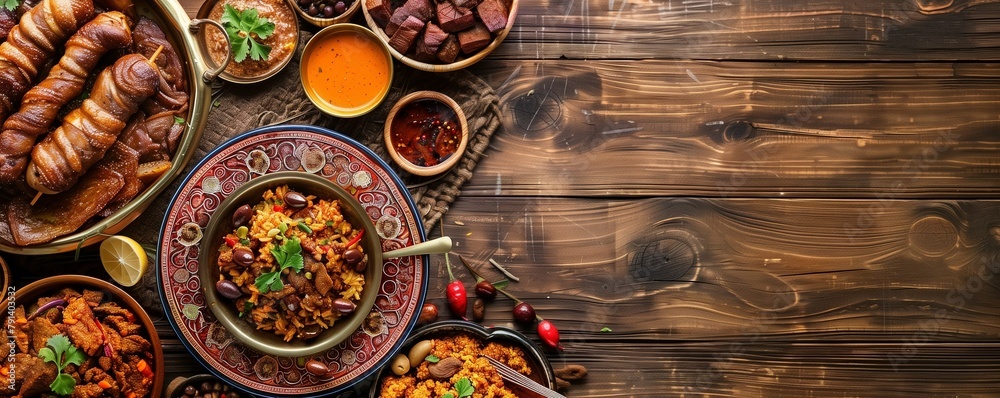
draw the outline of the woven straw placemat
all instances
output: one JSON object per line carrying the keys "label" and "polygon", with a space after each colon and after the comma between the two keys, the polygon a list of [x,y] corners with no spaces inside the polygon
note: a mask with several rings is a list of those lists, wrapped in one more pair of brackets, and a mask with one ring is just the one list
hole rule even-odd
{"label": "woven straw placemat", "polygon": [[[389,110],[400,97],[414,91],[423,90],[435,90],[450,96],[461,106],[468,119],[470,139],[463,157],[453,169],[431,180],[425,180],[396,169],[409,188],[424,225],[425,232],[429,233],[461,192],[461,188],[472,176],[473,170],[490,143],[490,139],[500,124],[498,98],[493,89],[480,79],[467,72],[432,73],[414,70],[396,62],[391,91],[381,105],[364,116],[352,119],[339,119],[323,114],[308,99],[299,81],[299,53],[292,61],[278,74],[261,83],[249,85],[223,84],[215,90],[213,107],[208,116],[208,121],[196,153],[183,173],[144,213],[119,234],[132,237],[145,246],[155,246],[164,214],[181,181],[206,154],[224,142],[249,130],[273,124],[304,124],[325,127],[351,137],[369,148],[391,165],[395,166],[386,151],[383,139],[383,126]],[[127,289],[139,302],[152,311],[160,311],[159,299],[155,279],[156,271],[151,269],[136,286]],[[312,34],[303,32],[298,53]]]}

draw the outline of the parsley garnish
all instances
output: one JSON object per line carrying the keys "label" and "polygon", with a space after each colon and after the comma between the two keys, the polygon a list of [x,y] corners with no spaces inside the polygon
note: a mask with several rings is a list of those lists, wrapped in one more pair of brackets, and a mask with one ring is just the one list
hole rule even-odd
{"label": "parsley garnish", "polygon": [[86,359],[86,355],[75,347],[65,335],[58,334],[48,338],[47,345],[39,350],[39,357],[48,362],[53,362],[57,367],[58,374],[54,381],[50,384],[50,389],[58,395],[68,395],[72,393],[76,382],[70,375],[62,373],[63,369],[70,364],[80,366]]}
{"label": "parsley garnish", "polygon": [[243,310],[239,313],[238,317],[240,317],[241,318],[252,310],[254,306],[254,304],[248,300],[243,302]]}
{"label": "parsley garnish", "polygon": [[292,268],[292,272],[298,272],[304,267],[304,260],[301,254],[301,245],[297,238],[285,239],[284,244],[272,248],[271,253],[279,267],[275,270],[261,275],[255,279],[255,285],[261,294],[265,294],[272,291],[280,291],[284,286],[280,277],[281,271],[287,268]]}
{"label": "parsley garnish", "polygon": [[185,119],[185,118],[174,115],[176,116],[173,117],[175,125],[176,124],[184,124],[186,120]]}
{"label": "parsley garnish", "polygon": [[244,61],[248,55],[255,61],[267,60],[271,47],[260,43],[256,39],[265,40],[272,34],[275,28],[275,24],[264,17],[259,17],[257,8],[249,8],[240,12],[230,5],[226,3],[221,20],[226,29],[230,42],[235,61],[239,63]]}
{"label": "parsley garnish", "polygon": [[434,355],[427,355],[425,358],[426,361],[432,363],[436,363],[440,361],[440,359]]}
{"label": "parsley garnish", "polygon": [[475,391],[470,379],[466,377],[463,377],[456,382],[454,386],[458,393],[458,398],[463,398],[472,396]]}
{"label": "parsley garnish", "polygon": [[21,0],[0,0],[0,6],[1,4],[3,9],[4,8],[10,11],[15,11],[16,9],[20,4]]}

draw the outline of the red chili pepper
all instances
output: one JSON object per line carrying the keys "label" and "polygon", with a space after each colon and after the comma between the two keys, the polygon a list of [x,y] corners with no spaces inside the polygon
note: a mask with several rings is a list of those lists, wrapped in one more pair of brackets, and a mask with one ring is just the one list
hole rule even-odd
{"label": "red chili pepper", "polygon": [[234,237],[228,236],[224,239],[226,245],[231,248],[235,247],[235,246],[238,242],[238,240]]}
{"label": "red chili pepper", "polygon": [[549,320],[543,320],[538,323],[537,330],[539,336],[547,346],[560,351],[565,348],[559,343],[559,331]]}
{"label": "red chili pepper", "polygon": [[283,212],[283,207],[279,205],[273,205],[273,206],[272,210],[275,212],[279,212],[277,213]]}
{"label": "red chili pepper", "polygon": [[462,319],[467,320],[465,315],[467,310],[467,301],[466,290],[463,283],[455,278],[454,277],[450,267],[450,259],[447,252],[445,255],[445,260],[450,282],[447,287],[446,296],[449,306],[449,307],[454,314],[460,316]]}
{"label": "red chili pepper", "polygon": [[346,244],[345,248],[349,248],[353,246],[359,242],[362,238],[365,230],[361,229],[356,236],[352,239]]}

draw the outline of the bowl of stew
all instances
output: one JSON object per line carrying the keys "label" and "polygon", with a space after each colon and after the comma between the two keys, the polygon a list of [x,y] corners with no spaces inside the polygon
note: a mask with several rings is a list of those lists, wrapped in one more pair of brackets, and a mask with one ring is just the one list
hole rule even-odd
{"label": "bowl of stew", "polygon": [[[206,60],[220,66],[228,56],[231,60],[219,76],[226,81],[242,84],[256,83],[267,79],[277,74],[290,62],[294,55],[299,41],[299,26],[296,12],[291,5],[284,0],[208,0],[203,3],[197,14],[197,18],[210,20],[218,22],[228,29],[241,29],[232,23],[227,23],[227,15],[237,15],[250,21],[255,14],[260,23],[270,28],[254,29],[249,32],[236,30],[238,38],[230,37],[230,40],[241,40],[242,44],[225,40],[224,33],[216,29],[205,29],[199,35],[199,39],[207,52]],[[246,50],[236,50],[245,46]]]}
{"label": "bowl of stew", "polygon": [[347,23],[342,23],[326,27],[312,37],[304,48],[300,65],[300,73],[301,83],[309,99],[322,111],[335,117],[348,118],[364,115],[378,106],[388,94],[393,75],[393,62],[386,45],[377,38],[371,31],[359,25]]}
{"label": "bowl of stew", "polygon": [[[151,319],[135,300],[119,288],[106,281],[83,275],[59,275],[38,280],[17,290],[13,297],[15,302],[3,321],[13,333],[9,356],[4,354],[0,369],[17,370],[4,376],[4,383],[0,383],[0,396],[40,396],[52,394],[62,388],[76,389],[98,396],[160,397],[164,386],[164,357],[161,344]],[[80,359],[80,365],[58,369],[46,351],[56,354],[72,355]],[[58,375],[68,376],[59,384],[54,383]]]}
{"label": "bowl of stew", "polygon": [[347,339],[359,328],[374,305],[382,273],[381,242],[366,212],[352,195],[328,179],[307,172],[289,171],[268,174],[249,180],[224,199],[210,219],[201,243],[199,275],[203,283],[206,305],[227,331],[246,346],[267,354],[286,357],[308,356],[330,349]]}
{"label": "bowl of stew", "polygon": [[431,176],[439,174],[453,167],[463,155],[468,142],[468,125],[464,112],[455,100],[444,94],[433,91],[417,91],[402,97],[389,112],[384,127],[384,141],[391,158],[403,169],[412,174],[422,176]]}

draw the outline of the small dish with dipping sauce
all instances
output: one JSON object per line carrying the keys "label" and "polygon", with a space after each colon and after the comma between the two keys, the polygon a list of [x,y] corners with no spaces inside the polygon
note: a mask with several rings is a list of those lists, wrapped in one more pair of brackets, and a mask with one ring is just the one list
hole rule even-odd
{"label": "small dish with dipping sauce", "polygon": [[[197,14],[197,19],[205,19],[217,22],[224,27],[223,14],[227,5],[246,17],[255,10],[259,18],[265,18],[274,25],[273,32],[264,39],[260,39],[255,32],[250,35],[254,41],[269,48],[267,58],[253,59],[253,50],[239,63],[221,32],[214,29],[203,30],[197,37],[206,51],[206,60],[217,65],[222,65],[228,56],[231,60],[219,76],[226,81],[242,84],[256,83],[268,79],[282,70],[293,58],[299,39],[299,27],[296,12],[291,5],[284,0],[208,0],[202,5]],[[248,39],[246,45],[253,47]]]}
{"label": "small dish with dipping sauce", "polygon": [[349,118],[364,115],[378,106],[388,94],[393,75],[393,67],[392,58],[386,45],[368,29],[356,24],[342,23],[324,28],[310,39],[303,51],[300,66],[301,83],[309,99],[322,111],[336,117]]}
{"label": "small dish with dipping sauce", "polygon": [[384,128],[384,139],[387,150],[394,161],[406,171],[419,176],[431,176],[439,174],[453,167],[463,155],[468,142],[468,127],[466,117],[460,106],[450,96],[434,91],[417,91],[405,96],[398,101],[389,112]]}

